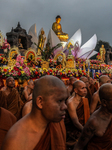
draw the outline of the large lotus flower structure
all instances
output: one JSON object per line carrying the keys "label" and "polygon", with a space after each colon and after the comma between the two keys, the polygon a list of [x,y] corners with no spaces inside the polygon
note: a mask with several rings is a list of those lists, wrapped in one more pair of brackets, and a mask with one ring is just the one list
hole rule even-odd
{"label": "large lotus flower structure", "polygon": [[77,58],[89,59],[90,58],[99,52],[94,51],[95,48],[97,43],[97,37],[95,33],[83,46],[81,46],[82,40],[81,30],[80,29],[76,31],[74,35],[70,38],[68,42],[67,42],[63,51],[66,55],[68,55],[70,48],[71,50],[71,52],[74,57]]}
{"label": "large lotus flower structure", "polygon": [[[82,40],[82,36],[81,31],[80,29],[75,32],[75,33],[68,41],[65,45],[64,48],[62,46],[56,49],[54,49],[53,54],[53,56],[57,55],[60,52],[64,52],[66,56],[68,55],[71,50],[72,55],[76,58],[79,58],[88,59],[97,54],[99,52],[94,51],[95,48],[97,43],[97,37],[95,33],[85,44],[81,46]],[[60,43],[61,43],[61,42],[57,36],[51,28],[48,34],[48,38],[47,36],[45,44],[48,40],[49,41],[51,48],[55,46]],[[29,30],[29,33],[32,37],[32,42],[38,44],[38,40],[36,28],[36,27],[35,23],[34,26],[33,24]]]}

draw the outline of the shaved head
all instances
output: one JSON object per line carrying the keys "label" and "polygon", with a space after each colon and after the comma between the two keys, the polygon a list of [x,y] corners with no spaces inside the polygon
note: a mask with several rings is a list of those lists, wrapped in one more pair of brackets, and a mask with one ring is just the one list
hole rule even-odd
{"label": "shaved head", "polygon": [[87,92],[86,85],[83,81],[79,80],[75,81],[73,85],[73,89],[75,93],[75,95],[77,95],[81,97],[82,97],[86,96]]}
{"label": "shaved head", "polygon": [[81,82],[82,81],[89,78],[86,78],[88,77],[83,76],[81,77],[80,78]]}
{"label": "shaved head", "polygon": [[10,79],[15,79],[12,77],[8,77],[6,80],[6,85],[8,83]]}
{"label": "shaved head", "polygon": [[69,83],[72,84],[78,79],[74,77],[70,77],[69,79]]}
{"label": "shaved head", "polygon": [[89,81],[87,77],[83,76],[79,79],[85,83],[88,88],[89,86]]}
{"label": "shaved head", "polygon": [[106,75],[102,75],[101,77],[100,75],[99,82],[101,84],[102,86],[102,84],[110,82],[110,78]]}
{"label": "shaved head", "polygon": [[15,85],[15,81],[13,77],[8,77],[6,80],[6,84],[8,88],[13,88]]}
{"label": "shaved head", "polygon": [[73,89],[77,88],[81,85],[80,84],[84,83],[82,84],[86,84],[82,81],[80,80],[76,80],[78,81],[75,81],[73,85]]}
{"label": "shaved head", "polygon": [[112,84],[106,83],[102,85],[99,90],[99,95],[101,102],[103,99],[109,101],[107,100],[112,99]]}
{"label": "shaved head", "polygon": [[51,75],[47,75],[43,77],[42,77],[35,82],[35,84],[33,92],[33,105],[35,105],[36,99],[38,96],[43,96],[45,98],[48,96],[56,94],[56,92],[63,89],[63,88],[66,89],[66,87],[64,83],[58,78]]}

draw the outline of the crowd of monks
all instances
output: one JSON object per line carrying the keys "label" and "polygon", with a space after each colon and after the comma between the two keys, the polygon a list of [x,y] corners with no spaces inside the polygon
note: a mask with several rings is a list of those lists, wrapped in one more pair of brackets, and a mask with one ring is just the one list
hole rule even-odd
{"label": "crowd of monks", "polygon": [[74,77],[70,77],[70,79],[65,82],[54,76],[47,75],[33,81],[34,80],[30,80],[24,88],[20,94],[19,90],[15,86],[15,81],[13,77],[9,77],[6,79],[6,83],[5,87],[1,78],[0,81],[0,149],[3,150],[112,150],[112,92],[112,88],[111,79],[106,75],[100,76],[98,81],[94,80],[90,77],[83,76],[78,80]]}

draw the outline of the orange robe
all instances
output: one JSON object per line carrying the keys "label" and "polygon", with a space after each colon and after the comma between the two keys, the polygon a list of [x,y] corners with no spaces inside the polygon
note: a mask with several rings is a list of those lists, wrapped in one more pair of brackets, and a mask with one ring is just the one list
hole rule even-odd
{"label": "orange robe", "polygon": [[97,90],[94,84],[91,84],[90,86],[91,94],[93,95]]}
{"label": "orange robe", "polygon": [[111,121],[106,131],[102,137],[100,137],[94,136],[89,142],[86,148],[84,149],[87,150],[112,150],[112,121]]}
{"label": "orange robe", "polygon": [[98,82],[95,82],[94,87],[95,85],[96,90],[98,90],[99,89]]}
{"label": "orange robe", "polygon": [[6,109],[7,109],[7,107],[6,96],[4,92],[0,91],[0,107],[2,107]]}
{"label": "orange robe", "polygon": [[1,107],[0,108],[0,148],[1,150],[1,146],[6,135],[8,131],[11,127],[16,121],[16,118],[12,113],[5,109]]}
{"label": "orange robe", "polygon": [[8,110],[14,115],[15,115],[18,120],[20,118],[21,110],[23,106],[23,101],[22,103],[19,93],[18,92],[14,87],[14,90],[13,88],[11,92],[8,96],[6,95],[7,109]]}
{"label": "orange robe", "polygon": [[92,97],[92,93],[90,88],[87,88],[87,93],[86,98],[88,99],[89,105],[90,105]]}
{"label": "orange robe", "polygon": [[63,120],[61,122],[57,123],[50,123],[46,129],[43,135],[38,143],[34,149],[35,150],[66,150],[66,132]]}
{"label": "orange robe", "polygon": [[[82,99],[78,106],[76,110],[78,118],[80,123],[84,126],[87,121],[88,120],[90,116],[90,112],[89,108],[88,99],[86,98],[82,98]],[[69,142],[69,141],[71,142],[72,140],[72,142],[77,140],[79,137],[80,132],[74,125],[68,113],[68,111],[65,119],[65,123],[67,135],[67,140],[65,141]]]}

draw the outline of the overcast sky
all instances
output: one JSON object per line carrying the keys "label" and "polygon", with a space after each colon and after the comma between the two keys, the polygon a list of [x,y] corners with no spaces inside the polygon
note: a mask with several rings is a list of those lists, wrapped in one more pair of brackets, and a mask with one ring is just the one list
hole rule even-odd
{"label": "overcast sky", "polygon": [[12,27],[16,28],[18,21],[20,22],[22,28],[26,29],[27,33],[29,29],[36,22],[37,34],[43,26],[44,31],[47,37],[49,31],[52,26],[52,23],[55,22],[55,16],[60,15],[62,19],[61,22],[63,32],[68,33],[70,38],[80,27],[82,34],[82,44],[86,42],[88,40],[95,34],[97,35],[98,40],[101,40],[109,42],[112,47],[112,0],[0,0],[0,29],[3,33],[5,36],[7,32],[10,32]]}

